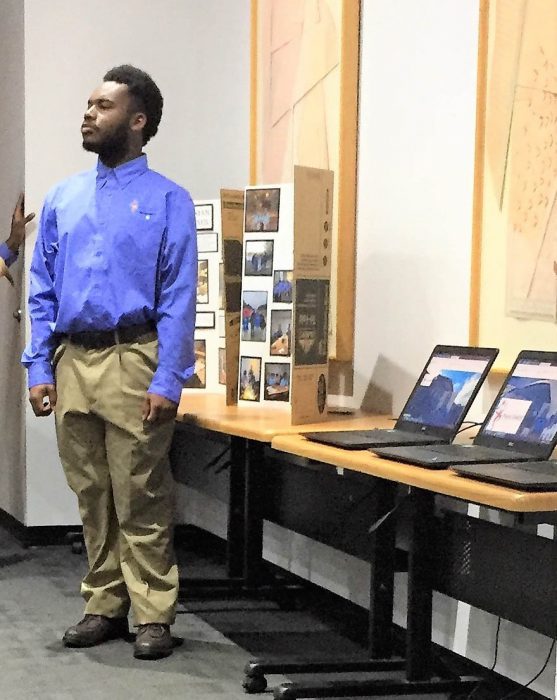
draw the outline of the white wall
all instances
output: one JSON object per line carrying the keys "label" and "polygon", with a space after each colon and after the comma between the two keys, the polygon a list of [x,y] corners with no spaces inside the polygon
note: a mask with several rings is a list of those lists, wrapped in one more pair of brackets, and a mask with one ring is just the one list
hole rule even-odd
{"label": "white wall", "polygon": [[[23,333],[11,314],[21,305],[21,260],[11,269],[17,283],[15,289],[10,287],[5,280],[0,280],[0,385],[2,389],[0,396],[0,508],[20,520],[24,519],[24,457],[22,448],[23,422],[23,378],[19,363]],[[23,6],[19,0],[4,0],[0,5],[0,41],[2,64],[0,75],[0,213],[0,242],[8,238],[11,214],[19,193],[24,186],[24,84],[23,61],[24,55]]]}
{"label": "white wall", "polygon": [[398,413],[434,343],[467,343],[468,321],[476,79],[476,43],[478,3],[450,0],[442,3],[432,0],[416,3],[411,0],[365,0],[362,10],[359,170],[358,174],[357,263],[355,359],[355,405],[359,406],[370,381],[392,395],[393,411]]}
{"label": "white wall", "polygon": [[[151,166],[187,187],[195,199],[218,198],[220,187],[242,187],[249,181],[249,41],[250,13],[249,0],[236,0],[233,4],[219,0],[97,0],[91,3],[80,0],[25,0],[25,80],[26,188],[29,205],[39,209],[46,191],[61,178],[94,165],[94,157],[82,151],[79,129],[87,99],[108,68],[128,61],[148,71],[158,83],[166,102],[159,132],[146,149]],[[79,522],[73,495],[68,490],[58,461],[52,419],[35,419],[29,412],[27,422],[27,525],[65,525]]]}

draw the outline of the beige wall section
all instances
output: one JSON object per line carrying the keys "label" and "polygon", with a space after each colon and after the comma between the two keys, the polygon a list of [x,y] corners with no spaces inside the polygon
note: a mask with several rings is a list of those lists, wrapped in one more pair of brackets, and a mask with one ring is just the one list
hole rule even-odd
{"label": "beige wall section", "polygon": [[[26,184],[29,205],[39,209],[48,189],[60,179],[94,165],[94,157],[82,151],[79,129],[87,99],[108,68],[128,61],[150,72],[160,87],[166,102],[160,130],[147,149],[151,166],[187,187],[195,199],[217,198],[221,187],[243,187],[249,179],[249,53],[250,1],[194,0],[96,0],[92,4],[70,0],[25,0],[26,155]],[[53,423],[48,419],[38,420],[27,414],[27,525],[63,525],[79,522],[73,495],[66,487],[57,456]]]}
{"label": "beige wall section", "polygon": [[[0,508],[20,520],[24,519],[24,486],[25,480],[23,442],[23,374],[18,363],[22,342],[22,327],[13,319],[12,313],[20,306],[22,266],[21,260],[13,269],[17,287],[13,290],[5,280],[0,280],[0,496]],[[0,77],[0,241],[4,241],[8,235],[11,215],[18,193],[22,189],[24,180],[24,60],[24,27],[23,4],[20,0],[3,0],[0,4],[0,40],[2,69]]]}

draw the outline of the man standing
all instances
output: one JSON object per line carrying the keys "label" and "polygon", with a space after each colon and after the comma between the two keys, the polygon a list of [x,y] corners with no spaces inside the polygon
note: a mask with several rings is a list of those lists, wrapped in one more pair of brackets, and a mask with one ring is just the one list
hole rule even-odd
{"label": "man standing", "polygon": [[8,268],[17,258],[19,249],[23,243],[25,236],[25,226],[34,218],[35,214],[31,213],[25,216],[24,209],[24,194],[21,193],[16,204],[12,217],[10,235],[5,243],[0,244],[0,277],[6,277],[10,284],[15,285]]}
{"label": "man standing", "polygon": [[89,564],[81,589],[86,602],[84,619],[64,634],[65,646],[84,647],[127,635],[130,604],[138,629],[134,649],[136,658],[159,658],[171,654],[173,645],[169,627],[174,622],[178,577],[172,542],[171,478],[167,456],[182,385],[194,373],[194,331],[197,277],[197,258],[194,207],[188,192],[149,168],[142,147],[156,134],[162,113],[163,97],[149,74],[126,64],[109,71],[89,99],[81,130],[84,149],[99,154],[96,168],[63,181],[49,192],[44,205],[32,263],[29,305],[32,335],[22,359],[29,372],[30,401],[36,416],[46,416],[55,411],[58,448],[69,485],[78,497]]}

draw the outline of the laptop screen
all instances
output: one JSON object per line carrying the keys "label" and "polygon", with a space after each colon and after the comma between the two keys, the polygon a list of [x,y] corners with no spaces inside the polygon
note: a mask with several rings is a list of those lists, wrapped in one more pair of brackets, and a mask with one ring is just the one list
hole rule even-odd
{"label": "laptop screen", "polygon": [[549,445],[554,442],[557,431],[557,353],[552,359],[520,357],[507,379],[502,389],[490,410],[481,431],[483,436],[504,440],[509,444],[515,441],[525,443]]}
{"label": "laptop screen", "polygon": [[434,351],[401,413],[399,420],[407,425],[416,424],[455,430],[461,423],[497,353],[495,350],[483,348],[449,348],[445,346]]}

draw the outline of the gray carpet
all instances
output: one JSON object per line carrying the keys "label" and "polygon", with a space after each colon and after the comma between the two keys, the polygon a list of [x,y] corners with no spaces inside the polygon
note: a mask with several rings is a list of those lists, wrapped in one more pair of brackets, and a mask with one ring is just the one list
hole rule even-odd
{"label": "gray carpet", "polygon": [[85,570],[85,557],[72,554],[69,547],[57,546],[23,549],[10,537],[0,530],[0,697],[4,700],[83,700],[175,698],[196,700],[245,699],[241,684],[243,667],[249,655],[196,615],[180,614],[172,632],[184,641],[169,658],[157,661],[140,661],[132,658],[132,644],[119,640],[86,650],[67,649],[62,645],[61,637],[66,627],[82,618],[83,606],[79,591],[79,581]]}
{"label": "gray carpet", "polygon": [[[287,679],[276,676],[268,677],[270,688],[264,695],[247,696],[242,689],[243,669],[247,660],[256,656],[268,655],[317,657],[352,654],[365,655],[365,650],[337,632],[336,626],[324,622],[309,611],[286,612],[265,601],[248,603],[250,610],[240,610],[241,603],[195,602],[180,606],[173,634],[181,643],[170,658],[157,661],[139,661],[132,657],[132,643],[117,640],[87,650],[67,649],[60,642],[65,629],[82,618],[83,606],[79,591],[79,582],[85,570],[85,555],[74,555],[68,546],[23,547],[0,527],[0,700],[149,700],[153,699],[208,700],[244,700],[248,697],[270,699],[272,695],[271,688]],[[218,558],[215,553],[201,555],[190,548],[180,553],[181,570],[200,576],[215,576],[218,572]],[[292,680],[303,680],[293,675]]]}

